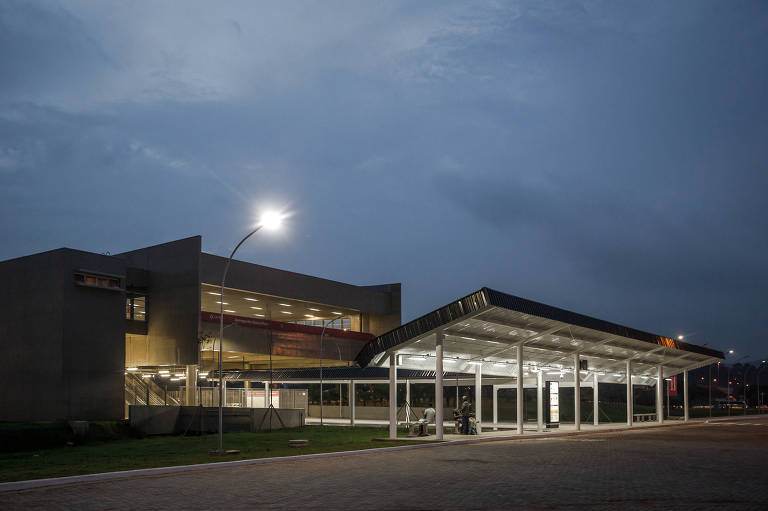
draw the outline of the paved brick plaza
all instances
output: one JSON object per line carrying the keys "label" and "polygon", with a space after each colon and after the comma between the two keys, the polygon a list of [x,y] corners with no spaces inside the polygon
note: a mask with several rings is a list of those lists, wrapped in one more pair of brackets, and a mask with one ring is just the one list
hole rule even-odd
{"label": "paved brick plaza", "polygon": [[0,494],[0,508],[5,509],[256,509],[469,509],[552,508],[607,509],[768,509],[768,418],[622,432],[528,441],[507,441],[465,445],[450,445],[412,450],[290,462],[84,484]]}

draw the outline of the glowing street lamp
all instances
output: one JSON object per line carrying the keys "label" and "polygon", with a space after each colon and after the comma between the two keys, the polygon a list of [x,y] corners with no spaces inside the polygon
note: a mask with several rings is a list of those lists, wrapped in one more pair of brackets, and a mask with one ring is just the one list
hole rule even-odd
{"label": "glowing street lamp", "polygon": [[281,225],[286,216],[284,213],[270,211],[263,213],[258,223],[247,235],[240,240],[231,253],[226,263],[222,277],[220,295],[220,315],[219,348],[219,395],[218,426],[219,440],[217,454],[224,454],[223,443],[223,340],[224,320],[223,322],[224,290],[226,277],[231,262],[236,252],[244,242],[257,232],[263,228],[269,230],[277,230]]}

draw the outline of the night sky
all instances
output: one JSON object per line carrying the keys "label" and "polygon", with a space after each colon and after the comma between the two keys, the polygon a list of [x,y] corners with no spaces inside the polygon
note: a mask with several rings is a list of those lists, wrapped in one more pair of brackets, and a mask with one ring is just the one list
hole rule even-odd
{"label": "night sky", "polygon": [[405,321],[485,286],[664,335],[685,334],[689,341],[757,359],[768,357],[768,270],[768,1],[411,2],[138,2],[0,1],[0,260],[64,246],[112,254],[200,233],[205,251],[226,256],[264,209],[277,208],[292,213],[283,232],[259,234],[241,248],[240,259],[356,284],[402,282]]}

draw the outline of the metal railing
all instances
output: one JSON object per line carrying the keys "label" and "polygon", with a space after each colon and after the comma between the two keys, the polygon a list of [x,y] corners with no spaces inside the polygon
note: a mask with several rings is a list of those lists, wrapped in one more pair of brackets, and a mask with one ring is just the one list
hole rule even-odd
{"label": "metal railing", "polygon": [[[150,379],[146,379],[134,374],[128,373],[125,379],[125,405],[179,406],[187,404],[187,387],[179,387],[173,390],[166,390]],[[269,405],[269,400],[264,398],[264,393],[263,389],[239,388],[227,388],[225,392],[224,407],[265,407]],[[272,402],[275,407],[308,409],[307,403],[308,389],[280,389]],[[206,407],[218,407],[219,396],[218,387],[194,387],[195,397],[189,401],[195,406],[200,405]]]}
{"label": "metal railing", "polygon": [[146,379],[134,374],[128,373],[125,379],[125,402],[129,405],[150,405],[155,406],[176,405],[180,405],[181,401],[177,400],[170,391],[166,391],[150,379]]}
{"label": "metal railing", "polygon": [[[196,395],[192,402],[207,407],[218,407],[219,397],[218,387],[198,387],[195,389]],[[245,391],[250,389],[226,389],[224,401],[224,406],[229,407],[246,407],[246,395]],[[181,404],[186,404],[187,387],[180,387],[176,390],[168,391],[169,401],[172,400]]]}
{"label": "metal railing", "polygon": [[152,385],[150,381],[145,381],[137,375],[129,373],[125,379],[125,399],[128,404],[145,405],[155,405],[157,406],[165,404],[164,397],[158,393]]}

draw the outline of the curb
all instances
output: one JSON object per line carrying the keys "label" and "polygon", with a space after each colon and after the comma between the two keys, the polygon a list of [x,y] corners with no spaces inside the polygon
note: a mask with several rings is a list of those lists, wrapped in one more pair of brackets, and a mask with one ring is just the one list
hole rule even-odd
{"label": "curb", "polygon": [[277,457],[206,463],[187,465],[130,470],[62,477],[0,483],[0,493],[47,487],[84,483],[163,475],[168,474],[237,467],[280,462],[299,461],[320,458],[328,458],[382,452],[388,452],[438,446],[447,444],[447,442],[434,442],[430,443],[388,447],[382,447],[359,450]]}
{"label": "curb", "polygon": [[764,418],[768,418],[768,415],[763,415],[759,414],[755,415],[734,416],[720,417],[708,419],[704,419],[704,423],[726,422],[731,421],[739,421],[744,420]]}
{"label": "curb", "polygon": [[720,418],[711,420],[668,423],[638,426],[632,428],[620,427],[597,431],[575,431],[537,435],[480,438],[445,441],[435,441],[419,444],[325,453],[318,453],[290,456],[264,458],[163,467],[70,476],[0,483],[0,493],[67,485],[163,475],[206,470],[219,469],[285,462],[391,452],[435,447],[496,442],[521,442],[591,435],[598,435],[622,432],[629,432],[653,429],[696,425],[733,420],[743,420],[743,418]]}

